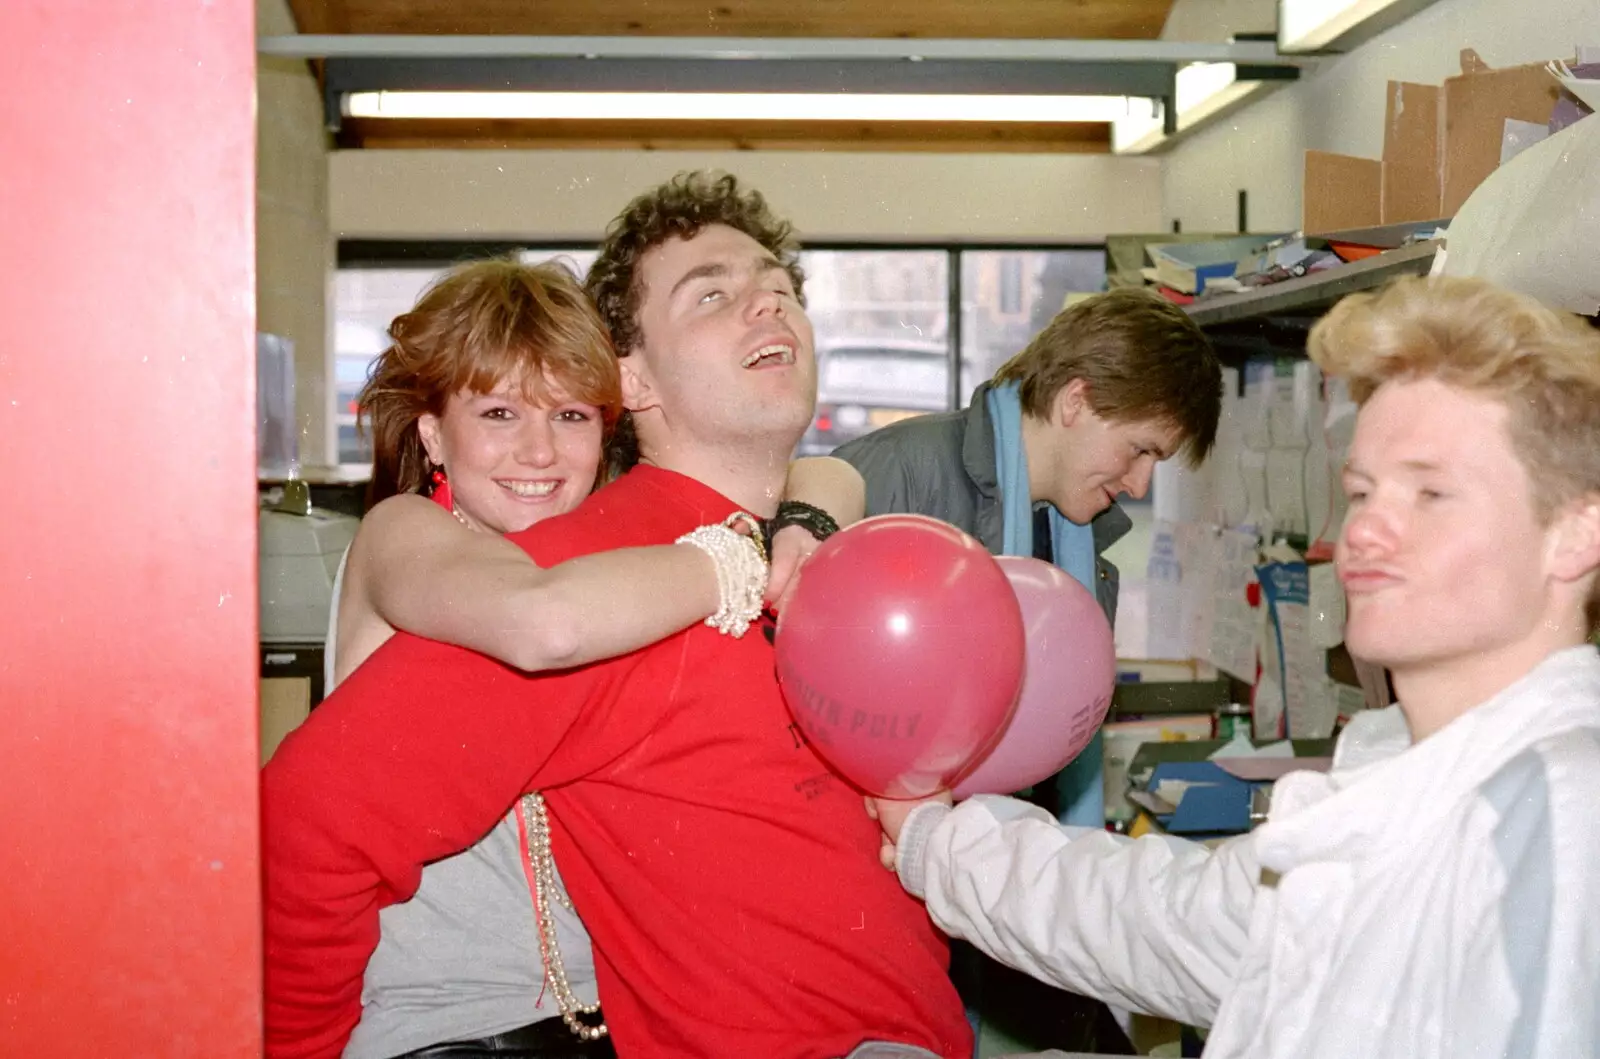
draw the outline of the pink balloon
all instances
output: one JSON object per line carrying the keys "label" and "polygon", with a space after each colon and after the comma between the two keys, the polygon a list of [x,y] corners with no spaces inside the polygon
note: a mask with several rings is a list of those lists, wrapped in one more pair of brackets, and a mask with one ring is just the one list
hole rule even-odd
{"label": "pink balloon", "polygon": [[1022,612],[1002,570],[977,541],[947,523],[917,515],[887,515],[864,520],[828,539],[810,558],[780,619],[775,644],[779,682],[798,725],[818,753],[842,776],[868,793],[893,798],[919,798],[946,788],[1000,734],[1015,704],[1023,666]]}
{"label": "pink balloon", "polygon": [[1115,682],[1115,655],[1112,630],[1094,595],[1063,570],[1037,559],[1006,556],[997,560],[1014,590],[1022,612],[1026,636],[1024,674],[1018,704],[998,742],[958,780],[953,793],[958,799],[979,793],[1013,793],[1057,773],[1083,751],[1105,719]]}

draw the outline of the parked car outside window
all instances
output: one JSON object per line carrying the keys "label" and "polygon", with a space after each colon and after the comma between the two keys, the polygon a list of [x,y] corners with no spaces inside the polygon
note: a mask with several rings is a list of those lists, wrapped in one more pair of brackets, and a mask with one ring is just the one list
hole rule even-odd
{"label": "parked car outside window", "polygon": [[950,351],[944,342],[894,339],[846,339],[824,343],[818,351],[818,405],[813,424],[802,441],[800,452],[805,455],[826,454],[838,445],[885,426],[913,416],[947,410],[950,406]]}

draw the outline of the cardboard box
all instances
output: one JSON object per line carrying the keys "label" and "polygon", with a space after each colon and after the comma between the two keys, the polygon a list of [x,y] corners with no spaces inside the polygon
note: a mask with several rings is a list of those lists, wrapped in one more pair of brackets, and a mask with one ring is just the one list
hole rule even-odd
{"label": "cardboard box", "polygon": [[1441,218],[1440,125],[1441,88],[1431,85],[1390,81],[1387,85],[1381,192],[1381,221],[1384,225]]}
{"label": "cardboard box", "polygon": [[1506,119],[1512,119],[1543,124],[1549,121],[1558,96],[1559,84],[1542,63],[1489,70],[1470,48],[1462,54],[1463,74],[1445,80],[1442,90],[1441,216],[1452,217],[1480,183],[1499,166]]}
{"label": "cardboard box", "polygon": [[1370,227],[1381,224],[1383,167],[1381,161],[1309,149],[1305,157],[1302,230],[1308,237],[1345,229]]}

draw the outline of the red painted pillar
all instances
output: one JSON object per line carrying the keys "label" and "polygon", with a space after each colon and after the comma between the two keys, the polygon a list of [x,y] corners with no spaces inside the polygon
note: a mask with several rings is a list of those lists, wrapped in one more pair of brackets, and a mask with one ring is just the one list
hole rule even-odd
{"label": "red painted pillar", "polygon": [[153,1059],[259,1055],[260,991],[254,469],[254,24],[250,0],[0,0],[0,686],[0,1055]]}

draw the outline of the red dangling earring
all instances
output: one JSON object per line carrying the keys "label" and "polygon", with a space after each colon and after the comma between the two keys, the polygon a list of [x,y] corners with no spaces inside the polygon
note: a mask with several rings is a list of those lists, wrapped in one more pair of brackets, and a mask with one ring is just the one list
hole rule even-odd
{"label": "red dangling earring", "polygon": [[429,495],[437,503],[448,511],[453,511],[453,502],[449,483],[445,473],[442,468],[433,471],[430,476],[433,487]]}

